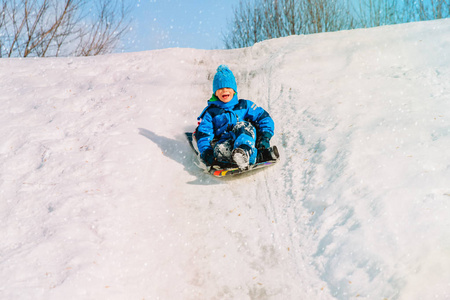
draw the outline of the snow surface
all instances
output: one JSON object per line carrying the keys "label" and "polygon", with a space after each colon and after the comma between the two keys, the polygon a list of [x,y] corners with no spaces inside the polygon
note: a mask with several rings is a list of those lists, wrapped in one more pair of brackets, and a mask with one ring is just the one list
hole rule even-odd
{"label": "snow surface", "polygon": [[[172,49],[84,58],[0,59],[0,139],[0,299],[450,299],[450,20],[428,22],[277,39],[256,44],[252,48],[229,50]],[[276,122],[276,135],[273,140],[283,156],[279,165],[251,174],[223,181],[204,174],[194,163],[195,157],[182,133],[195,129],[197,118],[210,96],[215,69],[222,63],[228,64],[237,77],[239,97],[250,99],[268,110]]]}

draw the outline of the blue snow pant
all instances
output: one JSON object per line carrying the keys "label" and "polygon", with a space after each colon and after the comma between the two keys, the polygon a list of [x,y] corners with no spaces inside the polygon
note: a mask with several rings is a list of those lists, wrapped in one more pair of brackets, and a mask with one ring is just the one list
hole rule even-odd
{"label": "blue snow pant", "polygon": [[256,138],[256,129],[251,123],[246,121],[242,121],[237,123],[230,132],[223,134],[214,147],[214,154],[216,158],[219,162],[231,163],[233,162],[232,155],[232,151],[236,148],[240,147],[248,151],[249,157],[249,163],[253,165],[256,161],[257,155],[257,149],[255,148]]}

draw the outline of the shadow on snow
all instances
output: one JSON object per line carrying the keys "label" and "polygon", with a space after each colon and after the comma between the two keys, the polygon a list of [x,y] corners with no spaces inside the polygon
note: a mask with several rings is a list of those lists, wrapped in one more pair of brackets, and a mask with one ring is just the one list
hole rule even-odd
{"label": "shadow on snow", "polygon": [[163,154],[167,157],[182,165],[189,174],[196,177],[195,181],[188,182],[188,184],[201,185],[208,185],[219,184],[222,182],[203,172],[195,163],[196,157],[184,135],[173,139],[158,135],[148,129],[139,128],[139,134],[147,138],[156,144],[161,149]]}

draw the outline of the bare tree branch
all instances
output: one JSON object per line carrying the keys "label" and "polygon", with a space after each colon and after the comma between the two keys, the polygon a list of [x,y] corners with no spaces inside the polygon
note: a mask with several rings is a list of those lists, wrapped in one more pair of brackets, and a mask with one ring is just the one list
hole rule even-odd
{"label": "bare tree branch", "polygon": [[91,27],[86,27],[87,31],[82,32],[82,42],[80,43],[76,53],[81,56],[97,55],[107,53],[114,49],[117,44],[126,32],[129,26],[129,22],[125,19],[130,9],[124,6],[122,2],[118,1],[113,1],[101,0],[97,8],[98,14],[96,23],[93,23]]}
{"label": "bare tree branch", "polygon": [[65,55],[97,55],[112,52],[120,40],[127,32],[129,25],[129,9],[125,7],[123,0],[95,0],[97,13],[91,13],[93,1],[83,0],[0,0],[0,57],[54,56]]}

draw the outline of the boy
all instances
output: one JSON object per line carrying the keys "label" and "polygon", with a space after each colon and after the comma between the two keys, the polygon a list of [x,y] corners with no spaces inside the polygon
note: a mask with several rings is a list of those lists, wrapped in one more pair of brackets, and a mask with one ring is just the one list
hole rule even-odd
{"label": "boy", "polygon": [[244,169],[257,161],[258,149],[270,149],[270,140],[274,133],[274,122],[267,112],[263,109],[257,106],[251,101],[237,98],[237,86],[235,78],[231,70],[225,65],[219,65],[213,81],[213,94],[206,107],[198,118],[201,121],[196,131],[195,136],[200,156],[207,166],[211,166],[218,162],[220,165],[227,164],[236,164],[240,169]]}

